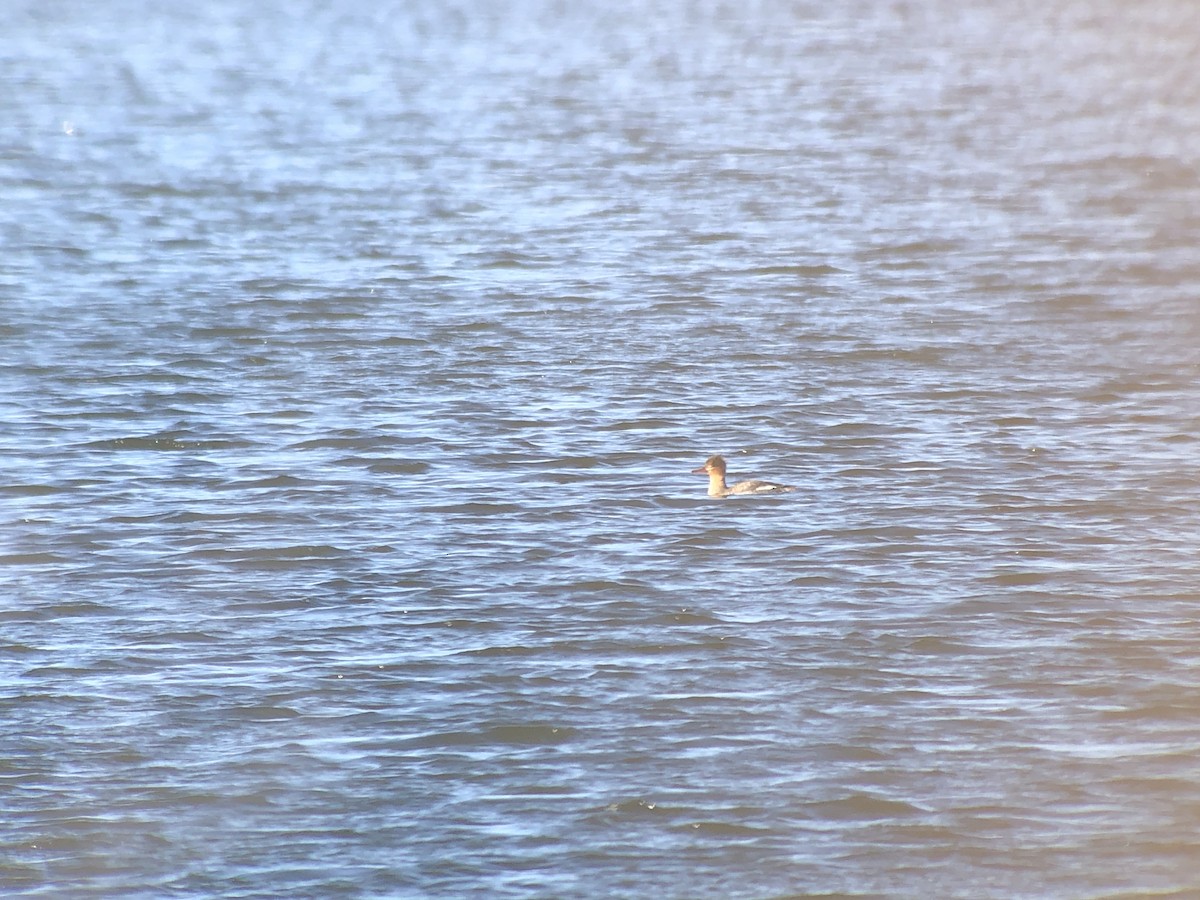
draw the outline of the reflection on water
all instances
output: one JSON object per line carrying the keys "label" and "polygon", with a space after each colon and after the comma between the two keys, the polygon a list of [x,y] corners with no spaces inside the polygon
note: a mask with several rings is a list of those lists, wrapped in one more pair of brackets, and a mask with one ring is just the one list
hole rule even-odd
{"label": "reflection on water", "polygon": [[[1094,897],[1197,890],[1197,578],[1200,307],[1197,12],[1190,3],[990,5],[659,2],[576,9],[559,3],[282,6],[221,1],[190,9],[19,4],[0,61],[6,113],[1,124],[0,529],[4,808],[0,881],[12,896],[796,896]],[[693,469],[714,452],[728,457],[731,475],[797,483],[788,496],[711,500]]]}

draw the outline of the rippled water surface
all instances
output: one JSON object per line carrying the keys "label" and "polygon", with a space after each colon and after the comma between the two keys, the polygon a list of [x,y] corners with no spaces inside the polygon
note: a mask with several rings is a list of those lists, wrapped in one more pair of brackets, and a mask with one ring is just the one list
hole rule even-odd
{"label": "rippled water surface", "polygon": [[[6,8],[0,60],[0,887],[13,898],[229,897],[1105,898],[1200,895],[1200,132],[1200,7],[1186,0],[1008,3],[663,0],[367,3],[17,0]],[[709,499],[694,466],[721,452],[735,474],[796,484],[782,497]]]}

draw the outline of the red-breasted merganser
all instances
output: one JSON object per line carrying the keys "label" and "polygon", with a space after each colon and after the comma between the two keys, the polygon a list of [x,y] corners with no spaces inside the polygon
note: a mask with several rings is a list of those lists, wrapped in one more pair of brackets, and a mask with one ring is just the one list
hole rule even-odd
{"label": "red-breasted merganser", "polygon": [[749,480],[738,482],[730,487],[726,485],[725,477],[727,468],[723,457],[716,455],[707,459],[704,465],[691,471],[695,474],[707,474],[709,478],[708,496],[722,498],[733,495],[772,494],[794,491],[796,487],[760,480]]}

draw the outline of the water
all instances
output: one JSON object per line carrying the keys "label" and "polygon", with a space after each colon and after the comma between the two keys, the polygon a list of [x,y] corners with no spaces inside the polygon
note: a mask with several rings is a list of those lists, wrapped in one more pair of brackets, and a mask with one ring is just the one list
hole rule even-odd
{"label": "water", "polygon": [[[686,2],[366,4],[17,2],[8,4],[0,47],[0,704],[0,883],[8,897],[1113,897],[1199,893],[1200,484],[1193,472],[1200,429],[1200,12],[1191,2],[897,3]],[[793,482],[792,495],[710,501],[692,467],[723,452],[734,474]]]}

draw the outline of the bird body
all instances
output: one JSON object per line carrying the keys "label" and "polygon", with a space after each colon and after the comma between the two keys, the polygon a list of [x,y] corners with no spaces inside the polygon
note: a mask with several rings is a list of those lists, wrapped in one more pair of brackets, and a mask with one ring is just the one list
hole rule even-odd
{"label": "bird body", "polygon": [[707,474],[709,478],[708,497],[723,498],[734,495],[752,495],[785,493],[796,490],[793,486],[755,479],[741,481],[729,486],[726,482],[727,465],[723,457],[715,455],[707,459],[703,466],[693,470],[693,474]]}

